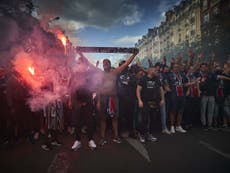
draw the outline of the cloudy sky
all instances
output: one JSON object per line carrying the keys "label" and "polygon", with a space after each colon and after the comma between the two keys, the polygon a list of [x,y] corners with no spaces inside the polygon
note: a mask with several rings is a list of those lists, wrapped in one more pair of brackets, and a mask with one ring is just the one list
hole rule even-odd
{"label": "cloudy sky", "polygon": [[[164,20],[163,15],[165,11],[171,8],[181,0],[109,0],[36,0],[39,8],[39,15],[45,15],[51,18],[56,16],[60,16],[60,20],[52,22],[53,25],[61,25],[74,44],[74,45],[89,46],[110,46],[129,47],[133,47],[137,40],[147,33],[148,28],[153,28],[154,26],[158,26],[161,21]],[[114,55],[105,55],[113,58],[114,58]]]}

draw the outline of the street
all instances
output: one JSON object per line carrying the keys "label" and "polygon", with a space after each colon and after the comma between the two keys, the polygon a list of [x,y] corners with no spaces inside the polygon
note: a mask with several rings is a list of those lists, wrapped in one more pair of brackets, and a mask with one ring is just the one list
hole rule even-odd
{"label": "street", "polygon": [[[83,136],[83,146],[77,151],[70,150],[74,137],[68,134],[61,134],[60,139],[63,143],[63,146],[54,148],[52,151],[43,151],[41,148],[41,140],[35,144],[31,144],[27,141],[19,142],[19,145],[10,150],[0,150],[0,170],[4,173],[26,172],[41,173],[45,172],[52,173],[56,172],[65,173],[79,173],[98,172],[102,173],[106,172],[115,173],[137,173],[168,172],[187,173],[191,172],[228,173],[230,168],[230,129],[206,131],[199,128],[189,130],[186,134],[163,135],[159,133],[154,135],[160,140],[155,143],[146,142],[144,145],[137,140],[129,138],[123,139],[122,144],[115,144],[111,142],[102,147],[98,146],[97,151],[91,151],[87,146],[86,136]],[[96,137],[96,142],[98,142],[98,137]],[[111,138],[107,138],[110,142]]]}

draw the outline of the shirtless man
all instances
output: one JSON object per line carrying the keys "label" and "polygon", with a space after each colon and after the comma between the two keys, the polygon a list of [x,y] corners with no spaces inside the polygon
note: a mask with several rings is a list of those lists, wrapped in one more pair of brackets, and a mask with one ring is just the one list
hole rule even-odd
{"label": "shirtless man", "polygon": [[[121,141],[118,136],[118,111],[119,113],[118,101],[116,83],[117,77],[133,60],[138,53],[138,49],[136,49],[136,50],[133,55],[132,55],[127,59],[125,63],[118,67],[114,69],[111,68],[111,64],[110,60],[106,59],[103,60],[103,67],[104,71],[102,79],[102,83],[99,92],[99,100],[97,106],[100,113],[100,122],[101,130],[100,128],[101,138],[102,138],[100,144],[103,145],[108,142],[105,139],[106,121],[106,117],[108,113],[111,117],[112,119],[112,124],[114,137],[113,142],[117,143],[121,143]],[[109,110],[108,107],[108,103],[109,103]]]}

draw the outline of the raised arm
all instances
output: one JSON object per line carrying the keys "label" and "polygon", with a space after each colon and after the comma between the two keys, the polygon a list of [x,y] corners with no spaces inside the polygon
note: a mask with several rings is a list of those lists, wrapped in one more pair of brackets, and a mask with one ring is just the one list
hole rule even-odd
{"label": "raised arm", "polygon": [[134,54],[133,54],[125,61],[126,62],[112,71],[112,72],[116,74],[120,74],[124,69],[128,67],[128,66],[134,59],[137,54],[138,54],[139,50],[137,49],[136,48]]}
{"label": "raised arm", "polygon": [[197,71],[200,67],[201,61],[203,54],[201,53],[199,53],[197,57],[197,60],[194,66],[194,71]]}
{"label": "raised arm", "polygon": [[190,49],[188,52],[188,60],[186,65],[187,67],[188,68],[193,65],[194,55],[194,54]]}
{"label": "raised arm", "polygon": [[153,63],[151,59],[148,59],[149,68],[152,67],[153,67]]}
{"label": "raised arm", "polygon": [[214,62],[215,58],[215,54],[212,50],[211,55],[211,56],[209,64],[209,69],[210,71],[214,71]]}

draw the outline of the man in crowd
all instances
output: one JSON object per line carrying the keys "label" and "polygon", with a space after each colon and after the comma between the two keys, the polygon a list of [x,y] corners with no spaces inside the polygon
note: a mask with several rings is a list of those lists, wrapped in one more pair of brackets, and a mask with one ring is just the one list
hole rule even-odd
{"label": "man in crowd", "polygon": [[[94,127],[93,106],[93,95],[92,86],[90,86],[91,82],[92,70],[96,70],[89,67],[89,65],[90,65],[88,61],[81,52],[80,57],[78,61],[78,65],[81,70],[74,74],[71,80],[70,85],[73,90],[71,105],[72,105],[72,111],[75,122],[75,134],[76,132],[75,139],[72,149],[75,150],[79,149],[81,146],[81,138],[80,134],[84,124],[87,128],[86,132],[87,130],[88,144],[89,148],[94,149],[96,148],[96,145],[93,139]],[[77,89],[76,87],[77,84]]]}
{"label": "man in crowd", "polygon": [[[137,87],[136,86],[136,81],[135,77],[130,69],[127,66],[118,77],[118,88],[119,108],[119,124],[118,122],[119,130],[119,136],[127,130],[129,132],[129,136],[131,137],[135,137],[134,132],[134,109],[133,109],[135,105],[135,98],[133,95],[133,88]],[[126,62],[124,61],[123,61],[119,63],[119,67],[120,66]]]}
{"label": "man in crowd", "polygon": [[[154,142],[157,141],[157,138],[153,137],[152,132],[153,134],[154,128],[154,121],[159,114],[160,112],[160,108],[164,103],[164,94],[163,89],[161,85],[161,83],[158,77],[157,76],[157,69],[154,67],[150,67],[148,70],[147,75],[143,76],[138,83],[137,89],[136,91],[138,102],[138,107],[142,109],[142,113],[141,117],[142,117],[140,136],[140,140],[142,143],[145,142],[145,138],[147,137],[147,139]],[[148,119],[149,120],[151,121],[149,123]]]}
{"label": "man in crowd", "polygon": [[[172,72],[168,79],[169,84],[170,88],[170,101],[169,110],[171,127],[170,129],[170,133],[175,133],[175,130],[179,132],[183,133],[187,132],[181,127],[183,113],[184,109],[185,99],[185,89],[187,82],[187,81],[186,77],[182,74],[181,75],[179,66],[180,67],[178,63],[174,63],[172,67]],[[176,130],[174,126],[175,121],[175,117],[176,119]]]}
{"label": "man in crowd", "polygon": [[113,142],[117,143],[121,143],[121,141],[118,136],[118,114],[119,110],[117,93],[117,89],[116,85],[117,77],[124,69],[128,67],[128,66],[133,60],[138,53],[138,49],[136,49],[135,53],[128,58],[122,65],[112,70],[110,60],[106,59],[103,60],[103,65],[104,73],[103,73],[101,86],[99,92],[99,100],[97,106],[100,112],[100,116],[101,134],[101,139],[102,137],[100,144],[103,145],[107,142],[105,139],[106,122],[107,116],[109,113],[112,119],[112,124],[114,136]]}

